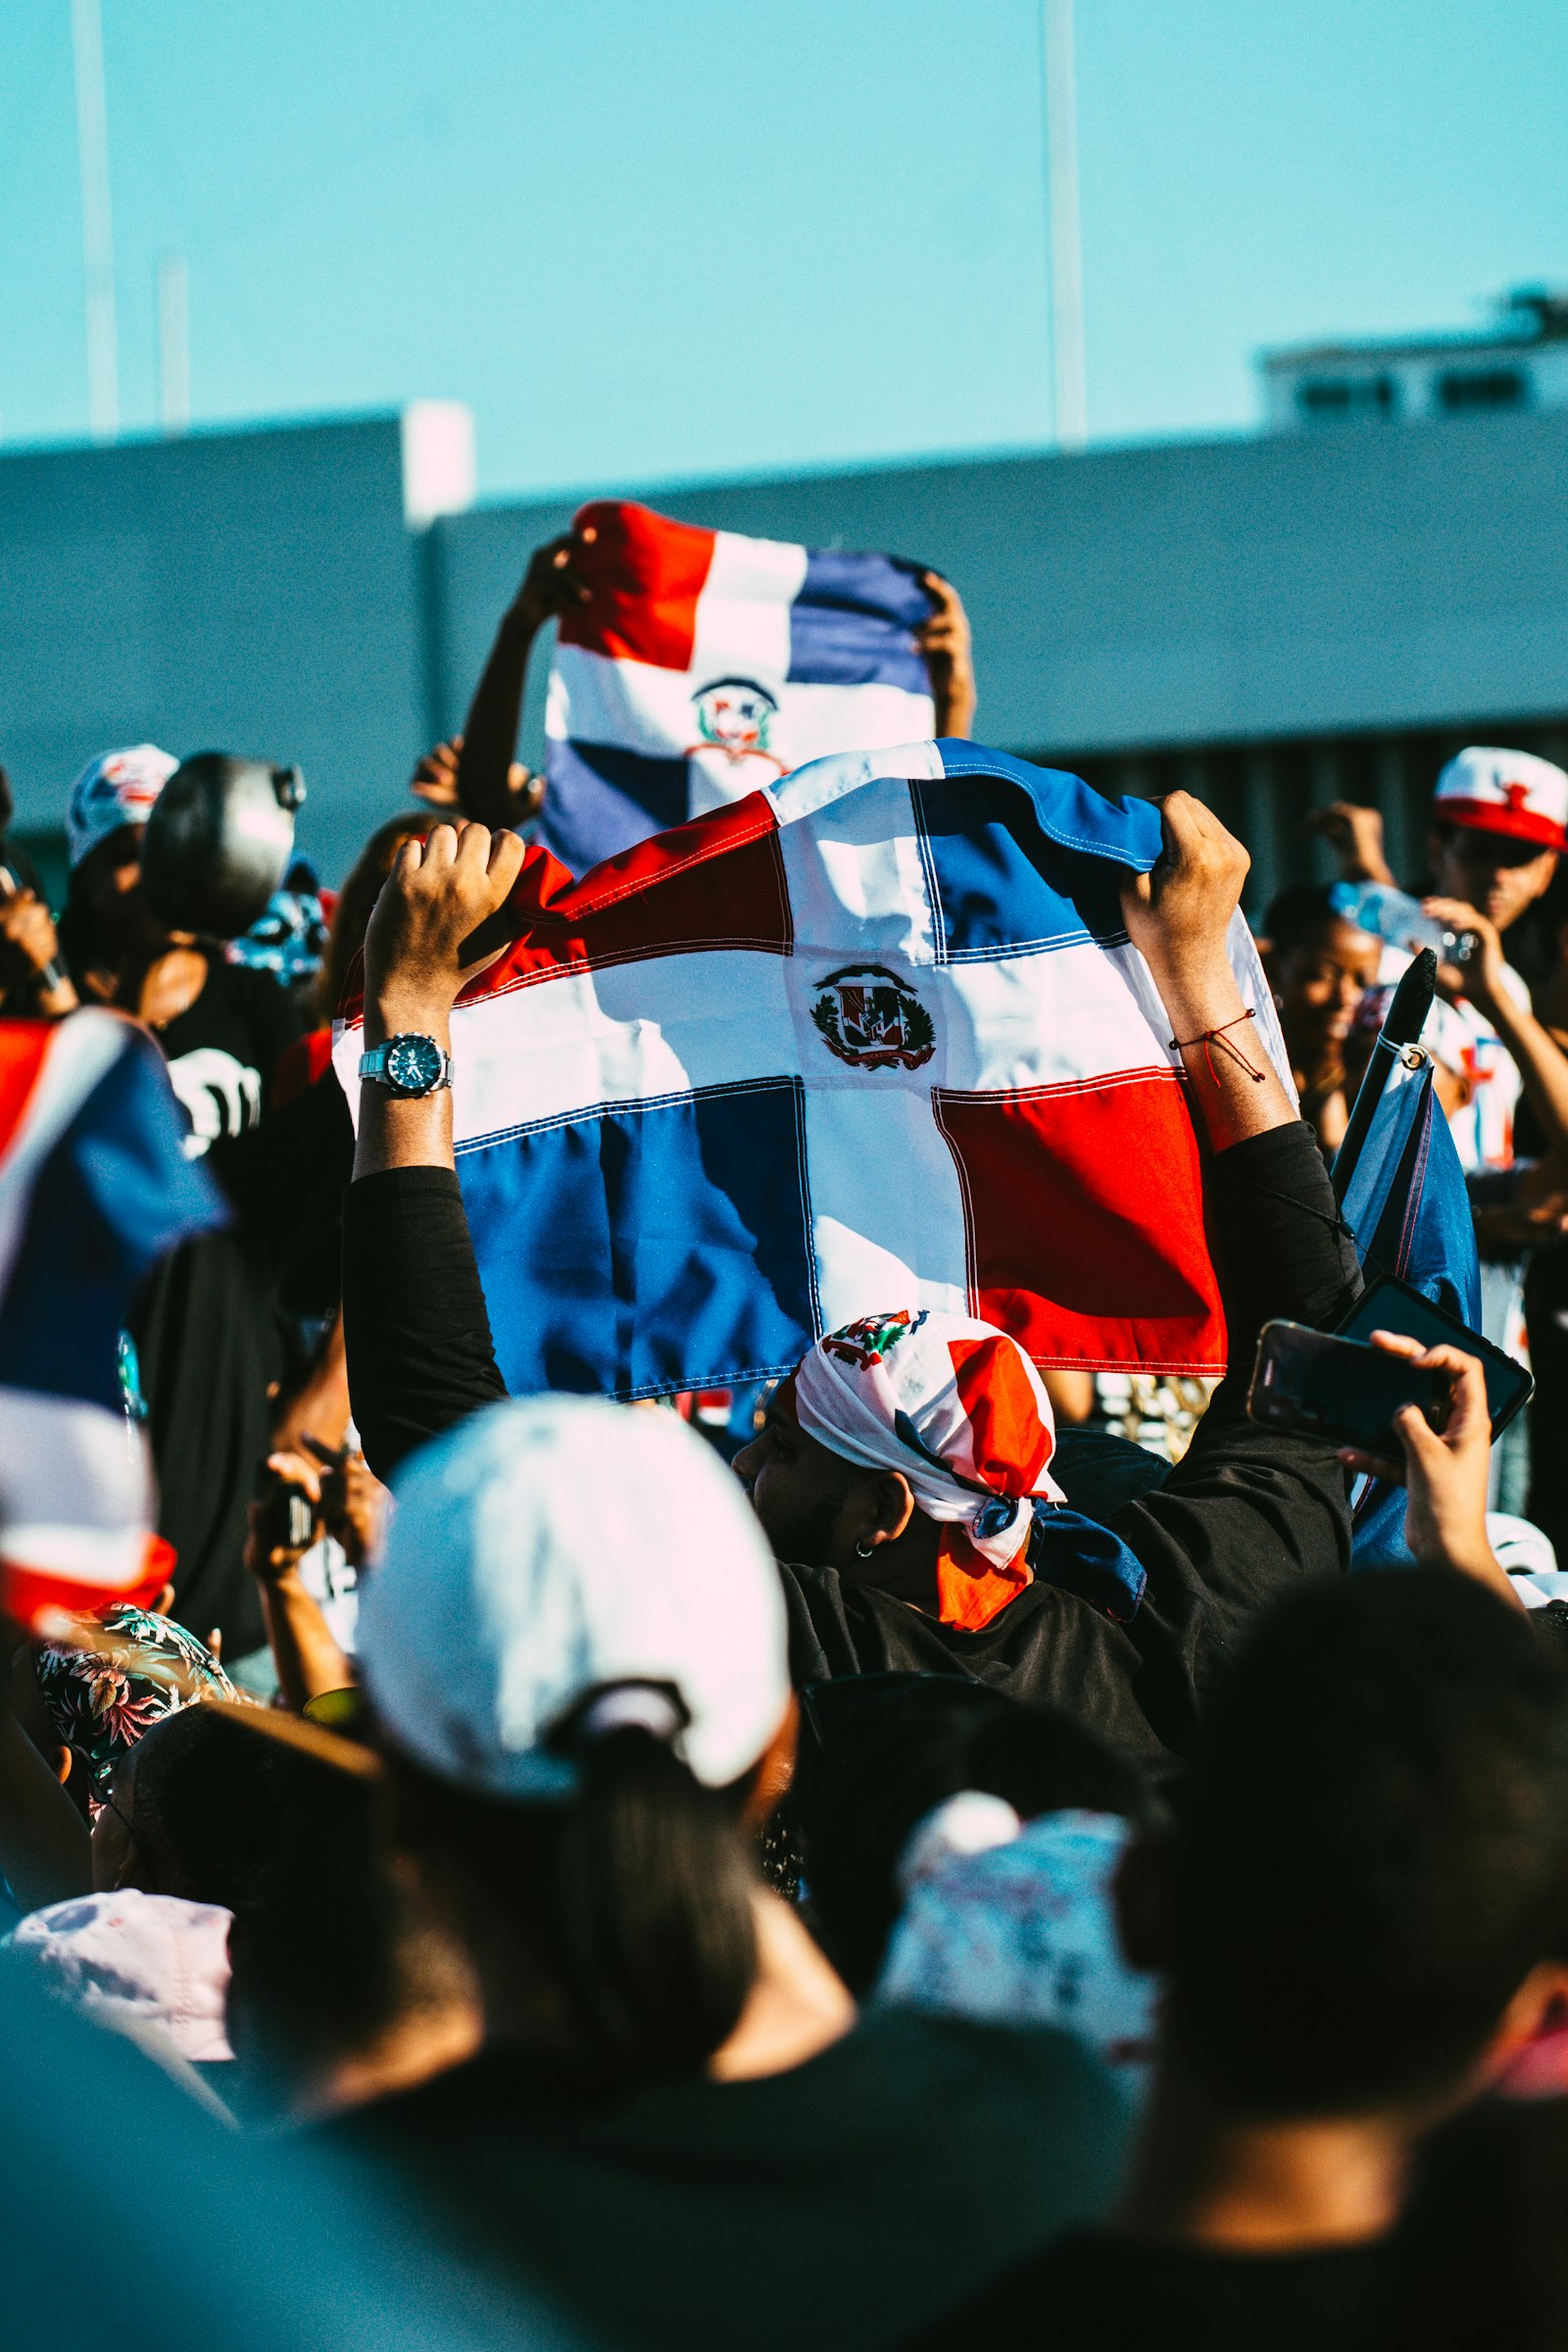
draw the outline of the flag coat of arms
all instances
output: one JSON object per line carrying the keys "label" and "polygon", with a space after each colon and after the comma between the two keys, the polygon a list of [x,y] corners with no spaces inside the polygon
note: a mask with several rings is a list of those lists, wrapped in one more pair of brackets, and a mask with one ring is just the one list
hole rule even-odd
{"label": "flag coat of arms", "polygon": [[883,555],[818,551],[678,523],[632,503],[595,502],[579,510],[573,527],[592,526],[596,537],[573,552],[573,566],[593,590],[592,603],[561,619],[547,709],[547,794],[538,835],[545,847],[577,873],[663,829],[741,799],[825,753],[897,745],[930,735],[934,715],[927,671],[913,635],[933,609],[914,567]]}
{"label": "flag coat of arms", "polygon": [[[1224,1322],[1204,1227],[1200,1156],[1163,1007],[1120,918],[1118,882],[1156,861],[1161,828],[1153,806],[1105,802],[1081,781],[966,743],[927,743],[818,760],[739,803],[658,837],[574,883],[547,855],[531,852],[512,902],[516,943],[462,994],[452,1017],[456,1159],[503,1375],[514,1394],[561,1388],[633,1398],[735,1384],[791,1370],[816,1336],[865,1315],[921,1305],[978,1317],[1012,1333],[1037,1362],[1212,1374],[1224,1368]],[[1238,914],[1229,949],[1263,1045],[1290,1085],[1285,1053],[1250,936]],[[334,1052],[355,1105],[362,1017],[351,1007]]]}
{"label": "flag coat of arms", "polygon": [[155,1494],[143,1433],[127,1420],[121,1385],[119,1338],[132,1288],[146,1266],[187,1235],[225,1223],[227,1211],[214,1182],[186,1153],[187,1120],[173,1094],[163,1055],[148,1034],[120,1014],[91,1007],[58,1023],[0,1021],[0,1606],[24,1623],[48,1606],[94,1610],[110,1600],[151,1597],[169,1578],[173,1555],[152,1538]]}

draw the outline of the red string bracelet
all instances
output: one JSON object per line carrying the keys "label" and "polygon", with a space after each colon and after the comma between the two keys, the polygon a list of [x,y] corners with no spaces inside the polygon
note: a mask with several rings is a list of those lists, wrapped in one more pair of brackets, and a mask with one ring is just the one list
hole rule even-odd
{"label": "red string bracelet", "polygon": [[1217,1087],[1220,1082],[1213,1060],[1212,1048],[1216,1043],[1232,1057],[1254,1083],[1262,1083],[1267,1075],[1264,1070],[1254,1067],[1240,1048],[1229,1041],[1225,1032],[1256,1017],[1250,1008],[1232,1020],[1185,1042],[1172,1038],[1169,1042],[1170,1050],[1181,1052],[1201,1044],[1210,1077]]}

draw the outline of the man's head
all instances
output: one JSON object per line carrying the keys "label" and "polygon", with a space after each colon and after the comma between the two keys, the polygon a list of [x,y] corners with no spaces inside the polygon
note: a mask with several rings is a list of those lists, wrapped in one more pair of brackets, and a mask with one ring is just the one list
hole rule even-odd
{"label": "man's head", "polygon": [[1430,845],[1437,894],[1470,904],[1504,931],[1550,886],[1559,855],[1568,847],[1568,773],[1534,755],[1475,746],[1459,753],[1441,772],[1434,797]]}
{"label": "man's head", "polygon": [[140,858],[147,817],[178,761],[153,745],[145,744],[101,755],[80,771],[72,788],[67,807],[67,837],[73,901],[87,913],[95,929],[111,946],[127,944],[139,914]]}
{"label": "man's head", "polygon": [[784,1598],[775,1564],[739,1490],[715,1455],[672,1415],[560,1396],[494,1405],[421,1452],[399,1477],[383,1557],[361,1605],[360,1656],[390,1777],[396,1834],[439,1917],[474,1961],[491,2029],[539,2042],[569,2063],[636,2072],[697,2067],[732,2031],[755,1977],[754,1871],[745,1823],[787,1774],[795,1737]]}
{"label": "man's head", "polygon": [[1137,1870],[1123,1878],[1130,1954],[1167,1971],[1166,2053],[1228,2114],[1259,2121],[1398,2113],[1420,2122],[1467,2093],[1500,2034],[1526,2031],[1559,1982],[1568,1925],[1568,1677],[1528,1619],[1469,1580],[1449,1573],[1386,1571],[1301,1592],[1271,1613],[1216,1694],[1178,1803],[1178,1827],[1165,1862],[1145,1856],[1153,1900],[1141,1912]]}
{"label": "man's head", "polygon": [[1265,968],[1278,1004],[1286,1045],[1298,1066],[1304,1067],[1343,1049],[1366,991],[1376,983],[1381,953],[1380,942],[1347,921],[1335,910],[1327,885],[1298,885],[1277,895],[1265,915]]}
{"label": "man's head", "polygon": [[804,1698],[800,1767],[789,1803],[811,1895],[813,1928],[843,1978],[858,1994],[871,1990],[901,1903],[900,1863],[916,1825],[960,1791],[982,1791],[1006,1801],[1024,1819],[1074,1807],[1120,1815],[1141,1825],[1153,1818],[1150,1796],[1136,1764],[1059,1709],[1027,1703],[963,1676],[891,1673],[855,1676],[817,1685]]}
{"label": "man's head", "polygon": [[835,1568],[849,1581],[872,1584],[971,1631],[991,1621],[1031,1579],[1028,1558],[1034,1500],[1062,1501],[1048,1467],[1056,1444],[1051,1402],[1033,1366],[1014,1340],[991,1325],[928,1310],[903,1309],[868,1316],[823,1337],[770,1399],[762,1431],[734,1460],[778,1558]]}
{"label": "man's head", "polygon": [[253,1900],[287,1803],[299,1800],[298,1775],[278,1749],[238,1721],[222,1706],[196,1703],[162,1719],[115,1762],[92,1833],[92,1874],[95,1888],[104,1892],[127,1886],[243,1913]]}
{"label": "man's head", "polygon": [[46,1722],[70,1753],[69,1777],[79,1785],[89,1820],[105,1800],[113,1771],[157,1723],[203,1698],[234,1698],[234,1688],[208,1646],[172,1618],[126,1603],[115,1603],[93,1623],[83,1623],[75,1641],[39,1644],[30,1661],[37,1698]]}

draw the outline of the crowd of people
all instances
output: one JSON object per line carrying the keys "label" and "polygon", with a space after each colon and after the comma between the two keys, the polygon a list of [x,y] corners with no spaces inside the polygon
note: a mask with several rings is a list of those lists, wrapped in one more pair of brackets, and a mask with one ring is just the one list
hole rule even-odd
{"label": "crowd of people", "polygon": [[[636,2346],[902,2345],[1538,2345],[1568,2325],[1568,1604],[1553,1585],[1568,1497],[1556,1436],[1568,1373],[1568,972],[1550,917],[1568,828],[1568,774],[1523,755],[1467,750],[1438,779],[1419,912],[1448,940],[1426,1042],[1473,1199],[1490,1338],[1536,1363],[1528,1452],[1494,1447],[1482,1365],[1461,1348],[1377,1343],[1452,1381],[1446,1422],[1399,1416],[1408,1567],[1351,1570],[1352,1453],[1249,1415],[1247,1384],[1265,1323],[1335,1328],[1363,1287],[1329,1170],[1408,942],[1376,911],[1397,895],[1376,812],[1341,803],[1317,818],[1342,881],[1282,891],[1256,924],[1295,1084],[1221,1041],[1249,1016],[1226,947],[1250,872],[1246,847],[1185,793],[1164,802],[1159,863],[1123,883],[1120,912],[1180,1048],[1224,1295],[1231,1369],[1218,1386],[1046,1374],[999,1328],[900,1300],[815,1342],[738,1432],[692,1409],[505,1393],[463,1203],[448,1085],[382,1082],[399,1040],[449,1060],[466,946],[509,902],[543,787],[514,761],[525,663],[545,621],[586,594],[566,540],[540,551],[497,639],[464,735],[431,751],[335,896],[296,871],[268,954],[162,924],[142,884],[144,829],[178,762],[150,744],[105,752],[69,791],[69,889],[56,914],[21,846],[0,841],[3,1017],[56,1023],[108,1004],[150,1031],[230,1220],[173,1250],[139,1286],[120,1350],[125,1416],[150,1446],[172,1571],[161,1597],[40,1629],[7,1621],[0,1691],[0,1858],[10,2001],[85,2019],[73,2081],[125,2097],[125,2037],[202,2119],[186,2161],[220,2170],[262,2148],[348,2185],[333,2230],[381,2210],[514,2340]],[[975,709],[967,626],[956,591],[932,573],[925,651],[941,729],[964,733]],[[355,1120],[330,1062],[330,1020],[353,969],[363,975],[367,1059]],[[1548,945],[1534,1004],[1505,942],[1528,915]],[[1533,1522],[1528,1579],[1499,1558],[1498,1510]]]}

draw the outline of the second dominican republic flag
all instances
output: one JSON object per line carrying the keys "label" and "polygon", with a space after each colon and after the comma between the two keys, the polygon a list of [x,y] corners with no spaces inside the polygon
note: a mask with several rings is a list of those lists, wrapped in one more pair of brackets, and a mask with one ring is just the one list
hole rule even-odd
{"label": "second dominican republic flag", "polygon": [[189,1235],[224,1224],[228,1213],[213,1180],[185,1155],[188,1126],[158,1046],[137,1023],[94,1006],[58,1023],[0,1021],[0,1609],[26,1623],[47,1607],[92,1610],[111,1600],[148,1599],[172,1574],[172,1554],[153,1538],[154,1498],[148,1450],[141,1431],[128,1422],[120,1385],[119,1335],[135,1282],[154,1260]]}
{"label": "second dominican republic flag", "polygon": [[576,873],[655,833],[742,798],[823,754],[902,744],[931,734],[934,713],[926,668],[912,632],[931,615],[931,602],[913,567],[882,555],[819,551],[692,526],[625,502],[595,502],[578,511],[573,527],[591,526],[596,536],[571,559],[593,593],[591,604],[563,617],[551,678],[547,718],[547,795],[539,830],[543,844]]}
{"label": "second dominican republic flag", "polygon": [[[1080,781],[964,742],[831,758],[609,862],[575,885],[544,853],[531,853],[513,903],[516,943],[460,998],[453,1019],[456,1159],[503,1375],[513,1393],[574,1389],[631,1398],[738,1384],[791,1370],[816,1336],[863,1315],[923,1305],[979,1317],[1011,1332],[1038,1362],[1208,1373],[1224,1368],[1225,1331],[1204,1227],[1200,1154],[1166,1015],[1119,917],[1118,881],[1154,863],[1162,837],[1153,806],[1105,802]],[[1288,1069],[1255,950],[1238,914],[1229,950],[1265,1049]],[[362,1038],[357,1014],[345,1023],[334,1054],[352,1102]]]}

